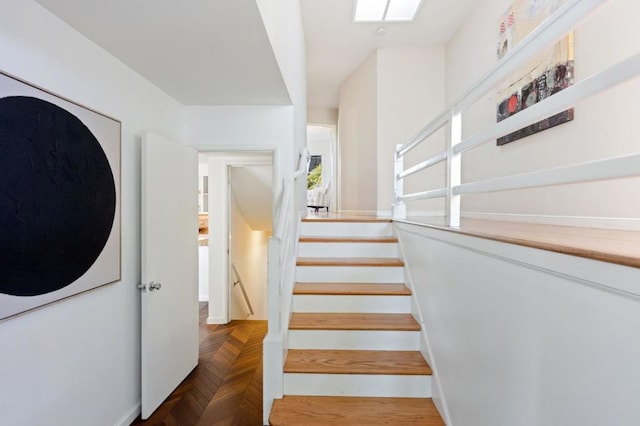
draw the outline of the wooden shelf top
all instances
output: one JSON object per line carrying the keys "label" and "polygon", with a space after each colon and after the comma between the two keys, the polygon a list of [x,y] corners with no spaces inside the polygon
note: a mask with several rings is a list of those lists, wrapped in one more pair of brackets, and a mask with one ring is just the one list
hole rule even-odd
{"label": "wooden shelf top", "polygon": [[301,313],[297,312],[292,314],[289,325],[289,329],[294,330],[377,330],[400,331],[420,331],[420,326],[411,314],[382,314],[360,313]]}
{"label": "wooden shelf top", "polygon": [[395,258],[380,258],[374,257],[370,258],[360,257],[298,257],[296,264],[298,266],[348,266],[365,267],[369,266],[376,267],[400,267],[404,266],[404,262],[402,260]]}
{"label": "wooden shelf top", "polygon": [[369,283],[307,283],[297,282],[294,288],[293,294],[300,295],[364,295],[387,296],[407,296],[412,294],[410,289],[403,284],[385,283],[387,284]]}
{"label": "wooden shelf top", "polygon": [[378,351],[356,350],[289,350],[284,367],[284,373],[331,374],[359,374],[382,375],[432,375],[432,370],[419,351]]}
{"label": "wooden shelf top", "polygon": [[287,396],[275,400],[269,420],[272,426],[315,426],[338,425],[351,426],[374,425],[406,425],[441,426],[445,425],[434,404],[430,398],[389,398],[314,396]]}
{"label": "wooden shelf top", "polygon": [[640,268],[640,231],[631,231],[564,226],[474,219],[462,219],[460,228],[451,228],[446,225],[443,218],[409,218],[398,222],[404,222],[491,240],[551,251],[626,266]]}

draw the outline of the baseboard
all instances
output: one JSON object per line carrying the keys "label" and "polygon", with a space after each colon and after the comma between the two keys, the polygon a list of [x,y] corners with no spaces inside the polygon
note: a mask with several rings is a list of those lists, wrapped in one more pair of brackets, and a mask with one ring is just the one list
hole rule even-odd
{"label": "baseboard", "polygon": [[361,215],[366,216],[377,216],[379,212],[378,211],[368,210],[341,210],[336,213],[343,214]]}
{"label": "baseboard", "polygon": [[140,415],[141,411],[141,407],[140,403],[138,403],[129,414],[125,415],[120,421],[116,422],[116,425],[123,426],[130,426],[137,418]]}
{"label": "baseboard", "polygon": [[420,210],[408,210],[407,213],[407,217],[443,217],[445,216],[443,212],[442,211]]}
{"label": "baseboard", "polygon": [[499,213],[479,212],[461,212],[463,218],[529,223],[563,226],[619,230],[625,230],[640,231],[640,219],[636,218],[585,217],[581,216],[545,215],[521,214]]}
{"label": "baseboard", "polygon": [[207,324],[226,324],[229,322],[225,319],[227,318],[219,317],[208,317],[207,320]]}

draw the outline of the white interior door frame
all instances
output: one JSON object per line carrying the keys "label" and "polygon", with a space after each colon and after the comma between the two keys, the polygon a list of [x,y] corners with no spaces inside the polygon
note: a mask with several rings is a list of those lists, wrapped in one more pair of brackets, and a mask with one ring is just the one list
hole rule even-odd
{"label": "white interior door frame", "polygon": [[209,302],[207,324],[227,324],[230,320],[229,252],[230,208],[230,191],[229,187],[230,173],[230,167],[254,166],[259,165],[271,165],[273,169],[273,179],[274,207],[281,188],[280,166],[278,167],[277,147],[246,147],[232,150],[200,152],[211,155],[208,162],[209,169]]}

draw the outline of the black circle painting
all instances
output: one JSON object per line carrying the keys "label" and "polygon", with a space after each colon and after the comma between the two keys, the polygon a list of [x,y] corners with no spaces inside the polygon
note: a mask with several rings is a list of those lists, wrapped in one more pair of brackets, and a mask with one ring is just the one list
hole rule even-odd
{"label": "black circle painting", "polygon": [[36,296],[52,292],[68,286],[88,271],[105,247],[113,226],[116,209],[116,189],[109,161],[97,139],[82,121],[65,109],[41,99],[25,96],[10,96],[0,99],[0,293],[16,296]]}

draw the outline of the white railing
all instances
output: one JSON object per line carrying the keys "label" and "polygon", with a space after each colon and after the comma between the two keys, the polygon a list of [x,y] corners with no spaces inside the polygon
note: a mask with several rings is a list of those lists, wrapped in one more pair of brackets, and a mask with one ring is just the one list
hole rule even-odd
{"label": "white railing", "polygon": [[247,316],[254,315],[254,311],[249,298],[238,270],[236,264],[232,263],[231,265],[236,279],[233,283],[234,286],[239,285],[246,305],[249,312]]}
{"label": "white railing", "polygon": [[268,424],[268,414],[274,399],[283,397],[283,368],[286,349],[286,333],[291,310],[293,283],[295,268],[296,233],[298,229],[294,224],[296,210],[294,206],[294,189],[299,178],[306,175],[309,152],[305,149],[299,156],[297,168],[290,180],[284,182],[276,223],[273,234],[268,243],[268,328],[263,347],[263,410],[264,424]]}
{"label": "white railing", "polygon": [[[461,183],[461,157],[463,153],[535,122],[563,111],[588,98],[640,75],[640,54],[635,55],[583,80],[524,110],[470,137],[462,138],[462,119],[464,111],[484,96],[520,66],[532,58],[542,49],[563,37],[607,0],[569,0],[502,58],[480,81],[464,94],[458,101],[442,112],[406,143],[396,147],[395,155],[394,182],[395,199],[393,207],[394,219],[406,219],[405,201],[446,197],[446,213],[449,227],[460,227],[460,195],[518,189],[640,176],[640,154],[605,158],[595,161],[475,182]],[[402,191],[404,178],[446,161],[447,187],[407,194]],[[447,149],[405,170],[403,160],[407,153],[445,126],[448,134]]]}

